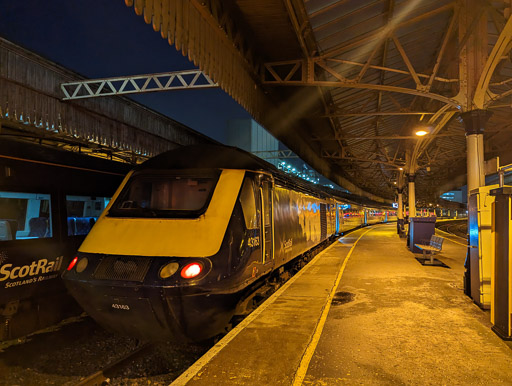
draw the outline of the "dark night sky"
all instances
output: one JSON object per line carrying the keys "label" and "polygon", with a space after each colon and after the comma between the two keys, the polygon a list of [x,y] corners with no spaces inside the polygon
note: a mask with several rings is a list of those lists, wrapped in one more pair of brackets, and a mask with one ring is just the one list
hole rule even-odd
{"label": "dark night sky", "polygon": [[[151,26],[145,24],[142,17],[135,15],[133,8],[126,7],[123,0],[0,0],[0,36],[22,46],[89,78],[96,78],[164,72],[189,69],[195,67],[161,37],[159,32],[154,32]],[[215,139],[224,142],[225,138],[224,129],[228,119],[250,118],[249,114],[225,93],[219,89],[204,89],[153,93],[131,96],[132,99]]]}

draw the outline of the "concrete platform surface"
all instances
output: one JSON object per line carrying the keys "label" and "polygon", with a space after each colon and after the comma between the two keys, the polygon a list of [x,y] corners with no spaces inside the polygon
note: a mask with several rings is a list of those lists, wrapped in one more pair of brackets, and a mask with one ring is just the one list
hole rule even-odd
{"label": "concrete platform surface", "polygon": [[388,224],[359,230],[344,237],[320,254],[257,310],[232,331],[172,385],[327,385],[344,384],[421,385],[512,384],[512,350],[491,331],[488,314],[477,307],[463,293],[462,277],[465,247],[461,239],[445,240],[442,252],[436,257],[452,268],[422,266],[396,234],[396,225]]}

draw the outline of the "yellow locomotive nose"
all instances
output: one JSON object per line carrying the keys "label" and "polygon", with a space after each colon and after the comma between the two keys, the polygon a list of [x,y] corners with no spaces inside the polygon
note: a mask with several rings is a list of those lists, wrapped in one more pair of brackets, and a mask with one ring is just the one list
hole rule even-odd
{"label": "yellow locomotive nose", "polygon": [[[139,174],[132,174],[127,178],[114,198],[80,247],[79,252],[132,256],[151,256],[200,257],[211,256],[218,252],[228,225],[244,176],[244,170],[223,170],[218,174],[214,173],[210,178],[214,181],[204,188],[191,182],[181,182],[191,176],[198,175],[196,171],[182,172],[180,176],[171,171],[165,174],[149,170]],[[197,206],[192,210],[175,210],[173,206],[179,205],[172,194],[172,188],[180,188],[180,196],[195,195],[191,200]],[[174,178],[180,182],[165,186],[160,182],[166,179]],[[201,204],[197,198],[200,193],[204,196],[205,204]],[[200,191],[208,188],[212,190],[205,192]],[[156,202],[158,207],[151,202]]]}

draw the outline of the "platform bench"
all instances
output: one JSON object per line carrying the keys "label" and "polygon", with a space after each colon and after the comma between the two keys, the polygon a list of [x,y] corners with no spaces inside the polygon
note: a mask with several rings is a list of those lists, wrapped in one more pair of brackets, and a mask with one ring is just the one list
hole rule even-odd
{"label": "platform bench", "polygon": [[422,250],[424,258],[426,259],[426,254],[429,253],[430,255],[430,262],[433,263],[433,256],[434,254],[442,251],[442,246],[444,239],[443,237],[432,235],[429,243],[427,244],[414,244],[414,247],[415,246],[421,250]]}

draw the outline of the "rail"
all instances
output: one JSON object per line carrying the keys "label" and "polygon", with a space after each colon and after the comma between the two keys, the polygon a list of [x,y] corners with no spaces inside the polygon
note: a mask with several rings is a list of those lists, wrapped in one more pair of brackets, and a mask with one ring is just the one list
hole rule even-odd
{"label": "rail", "polygon": [[110,381],[108,381],[112,374],[126,366],[129,363],[148,352],[154,346],[148,343],[147,343],[138,347],[133,351],[124,356],[113,363],[108,365],[104,368],[90,375],[84,379],[77,383],[77,386],[86,386],[99,385]]}

